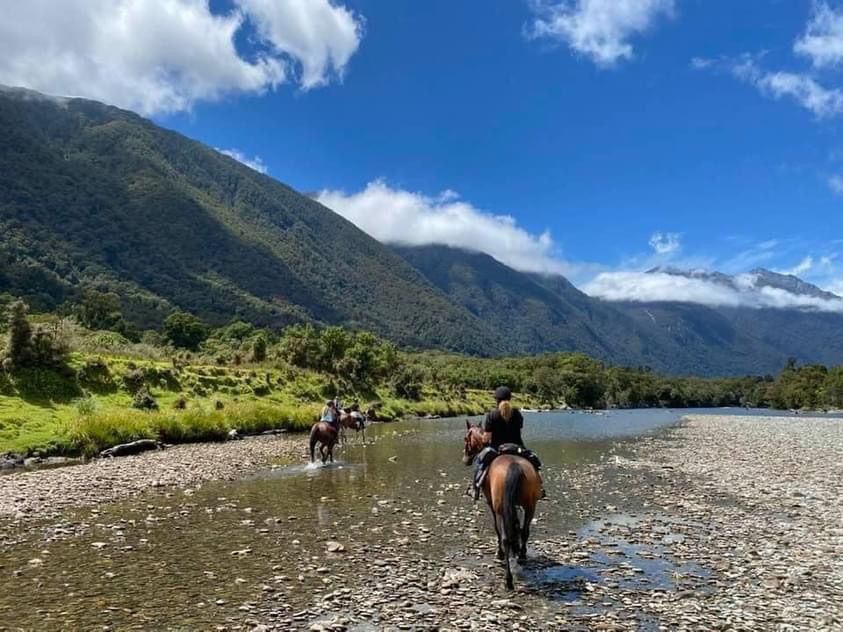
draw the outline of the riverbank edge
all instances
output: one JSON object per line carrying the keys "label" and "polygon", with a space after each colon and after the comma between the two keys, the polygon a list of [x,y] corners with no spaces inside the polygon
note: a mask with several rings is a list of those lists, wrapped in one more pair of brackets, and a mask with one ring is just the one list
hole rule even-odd
{"label": "riverbank edge", "polygon": [[[99,440],[94,451],[86,453],[80,449],[69,450],[56,434],[54,448],[0,452],[0,475],[51,467],[84,464],[96,459],[101,451],[138,439],[152,439],[161,443],[162,447],[170,448],[176,445],[218,443],[230,440],[232,431],[236,433],[237,438],[286,433],[293,435],[306,433],[315,419],[315,404],[302,404],[300,410],[312,420],[304,420],[301,415],[290,416],[290,406],[260,401],[252,403],[261,406],[266,411],[276,411],[274,417],[270,415],[257,421],[250,419],[245,423],[238,423],[235,415],[229,415],[223,410],[209,410],[203,414],[209,422],[206,427],[194,427],[180,436],[165,436],[115,428],[109,430],[116,436],[122,437],[120,441]],[[477,417],[486,413],[488,408],[467,399],[448,403],[446,408],[437,408],[435,401],[401,402],[416,411],[394,417],[376,418],[371,421],[383,423],[418,420],[433,420],[463,416],[468,417]],[[521,407],[524,412],[535,414],[558,412],[573,412],[599,415],[612,410],[627,410],[618,408],[592,409],[579,409],[568,407],[533,407],[534,403],[530,402],[531,406]],[[816,410],[802,409],[791,413],[809,416],[815,413],[826,415],[843,415],[843,410]],[[141,411],[125,411],[137,417],[165,413],[145,413]],[[696,408],[672,408],[683,411],[683,415],[693,415]],[[214,423],[210,423],[212,415],[216,419]],[[521,395],[522,401],[530,401]]]}
{"label": "riverbank edge", "polygon": [[[257,400],[233,405],[226,408],[210,406],[206,409],[199,407],[187,413],[175,410],[145,411],[126,409],[80,417],[70,430],[66,427],[60,427],[49,437],[40,437],[36,446],[21,450],[0,452],[0,470],[27,470],[27,464],[60,464],[60,461],[87,462],[95,459],[103,451],[118,445],[141,439],[151,439],[169,447],[177,445],[226,442],[230,439],[233,430],[239,438],[279,433],[304,434],[318,418],[318,403],[309,402],[296,406],[270,401]],[[397,415],[376,415],[372,421],[385,423],[421,419],[438,419],[462,416],[475,417],[487,412],[488,407],[469,399],[446,402],[425,399],[417,401],[396,400],[390,404],[411,411]],[[76,435],[71,439],[67,433],[72,431]]]}

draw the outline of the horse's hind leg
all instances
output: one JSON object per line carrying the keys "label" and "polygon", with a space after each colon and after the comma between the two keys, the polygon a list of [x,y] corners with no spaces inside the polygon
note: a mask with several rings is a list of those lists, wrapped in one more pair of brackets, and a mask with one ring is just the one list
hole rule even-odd
{"label": "horse's hind leg", "polygon": [[504,546],[505,568],[505,584],[507,589],[512,590],[514,589],[514,585],[513,576],[511,569],[510,555],[512,544],[505,541]]}
{"label": "horse's hind leg", "polygon": [[519,561],[525,561],[527,557],[527,544],[530,531],[530,527],[534,514],[534,509],[529,509],[525,508],[524,513],[524,522],[521,531],[521,538],[522,540],[518,558],[519,558]]}
{"label": "horse's hind leg", "polygon": [[498,560],[503,560],[504,556],[504,552],[502,547],[501,534],[501,529],[499,523],[499,519],[490,504],[489,507],[493,522],[497,538],[497,551],[496,556]]}

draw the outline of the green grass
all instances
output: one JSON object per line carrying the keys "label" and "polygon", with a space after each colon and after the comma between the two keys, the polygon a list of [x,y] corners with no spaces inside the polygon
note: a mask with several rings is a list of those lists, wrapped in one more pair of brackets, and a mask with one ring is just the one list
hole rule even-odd
{"label": "green grass", "polygon": [[[282,369],[265,366],[226,367],[210,365],[193,365],[176,369],[168,362],[76,353],[73,359],[73,368],[78,371],[96,358],[104,359],[108,366],[107,380],[73,387],[43,374],[11,379],[0,385],[0,454],[10,452],[28,455],[92,455],[118,444],[144,438],[158,439],[166,443],[180,443],[223,440],[232,428],[243,434],[255,434],[266,430],[282,428],[292,432],[308,430],[316,418],[328,391],[333,389],[330,378],[311,371]],[[489,407],[491,400],[489,392],[468,390],[461,398],[453,394],[446,397],[432,390],[425,391],[420,401],[399,400],[383,389],[359,398],[362,406],[377,401],[379,415],[386,419],[431,415],[446,416],[478,414]],[[150,389],[159,406],[158,411],[141,411],[131,408],[132,398],[123,382],[124,376],[139,369],[149,376]],[[184,408],[176,406],[181,399]]]}
{"label": "green grass", "polygon": [[128,409],[111,409],[80,416],[70,423],[62,437],[71,452],[92,455],[110,446],[140,439],[157,439],[166,443],[183,443],[205,441],[224,440],[231,429],[235,429],[244,434],[255,434],[266,430],[282,428],[291,431],[303,431],[309,429],[318,412],[312,405],[296,408],[270,402],[251,401],[230,403],[221,410],[208,406],[208,401],[187,410],[162,410],[150,412]]}

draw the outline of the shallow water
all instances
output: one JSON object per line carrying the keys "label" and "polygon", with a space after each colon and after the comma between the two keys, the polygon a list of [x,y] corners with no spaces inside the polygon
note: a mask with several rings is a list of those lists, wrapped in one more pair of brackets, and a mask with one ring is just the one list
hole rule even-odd
{"label": "shallow water", "polygon": [[[350,576],[367,581],[358,557],[326,552],[326,540],[336,540],[349,550],[363,551],[368,564],[389,566],[404,546],[452,566],[490,562],[487,558],[478,560],[478,546],[493,553],[493,535],[486,512],[463,495],[471,471],[460,463],[465,419],[379,424],[368,429],[366,446],[355,435],[338,453],[338,462],[328,466],[280,463],[233,482],[214,482],[194,489],[151,492],[140,499],[76,512],[67,520],[72,536],[48,531],[53,541],[30,537],[25,543],[0,551],[0,629],[86,629],[108,625],[121,629],[193,629],[244,621],[271,584],[290,610],[306,608],[315,597]],[[589,488],[569,488],[565,482],[585,466],[624,453],[637,437],[662,432],[688,411],[642,410],[594,414],[562,412],[526,415],[525,439],[544,461],[549,500],[541,504],[533,532],[535,538],[598,534],[608,523],[594,522],[595,507],[603,509],[614,497],[635,495],[621,481],[607,497],[591,497]],[[561,602],[576,598],[577,582],[599,580],[599,567],[616,563],[614,558],[596,555],[581,567],[568,567],[539,559],[521,570],[520,581],[543,594],[533,605],[546,609],[548,596]],[[616,544],[639,569],[630,580],[658,588],[670,587],[676,567],[666,560],[638,558],[640,549],[619,539]],[[616,525],[635,517],[611,515],[600,519]]]}

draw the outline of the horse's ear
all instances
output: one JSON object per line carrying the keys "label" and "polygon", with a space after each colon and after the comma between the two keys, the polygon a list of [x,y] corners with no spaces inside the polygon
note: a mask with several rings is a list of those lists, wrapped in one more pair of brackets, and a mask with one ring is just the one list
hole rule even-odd
{"label": "horse's ear", "polygon": [[466,419],[466,429],[469,430],[470,430],[472,425],[470,421],[471,420]]}

